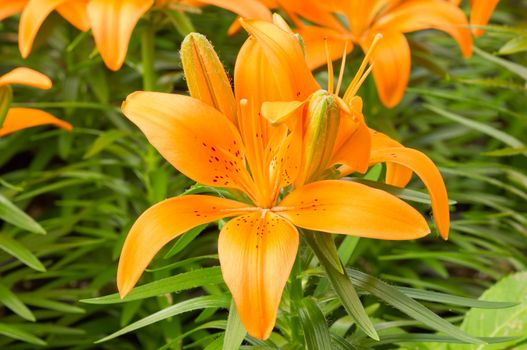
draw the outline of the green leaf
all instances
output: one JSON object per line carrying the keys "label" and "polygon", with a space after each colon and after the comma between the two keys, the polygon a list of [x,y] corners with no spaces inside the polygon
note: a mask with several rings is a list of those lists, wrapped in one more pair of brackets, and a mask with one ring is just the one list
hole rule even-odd
{"label": "green leaf", "polygon": [[165,254],[164,258],[167,259],[175,255],[185,249],[208,225],[204,224],[196,227],[190,230],[179,237],[169,251]]}
{"label": "green leaf", "polygon": [[527,51],[527,35],[521,35],[523,36],[519,36],[512,39],[506,43],[499,49],[498,53],[501,55],[507,55],[516,53],[524,51]]}
{"label": "green leaf", "polygon": [[223,282],[223,278],[219,267],[211,267],[191,271],[174,276],[152,282],[135,288],[122,300],[117,293],[101,297],[81,300],[81,302],[92,304],[110,304],[119,303],[142,299],[199,287],[207,285],[218,284]]}
{"label": "green leaf", "polygon": [[26,342],[35,345],[42,346],[46,346],[47,344],[46,342],[38,338],[31,334],[16,327],[15,326],[2,323],[0,323],[0,333],[8,337]]}
{"label": "green leaf", "polygon": [[8,85],[3,85],[5,86],[0,86],[0,128],[2,127],[8,112],[11,106],[12,101],[13,97],[12,88]]}
{"label": "green leaf", "polygon": [[515,341],[511,341],[505,344],[481,346],[451,346],[451,350],[461,350],[476,349],[480,350],[515,348],[513,345],[522,339],[527,339],[527,272],[522,272],[504,278],[483,293],[480,300],[487,301],[493,301],[507,299],[520,303],[512,308],[492,310],[488,310],[472,309],[468,311],[461,326],[462,329],[473,334],[490,337],[517,336],[521,338]]}
{"label": "green leaf", "polygon": [[467,334],[463,331],[437,315],[424,306],[412,299],[396,288],[391,286],[372,276],[353,269],[348,269],[348,273],[357,287],[361,288],[376,296],[411,317],[438,331],[443,332],[463,342],[481,344],[482,341]]}
{"label": "green leaf", "polygon": [[409,297],[414,299],[423,300],[439,303],[469,307],[485,309],[495,309],[510,308],[519,304],[515,302],[493,301],[487,301],[463,297],[442,293],[418,289],[403,287],[396,287],[399,290]]}
{"label": "green leaf", "polygon": [[93,157],[98,154],[116,141],[123,137],[127,135],[127,132],[120,130],[111,130],[101,134],[94,142],[90,148],[84,153],[83,159],[88,159]]}
{"label": "green leaf", "polygon": [[304,333],[306,345],[306,349],[311,350],[328,349],[332,348],[330,333],[324,315],[313,298],[305,298],[300,301],[298,309]]}
{"label": "green leaf", "polygon": [[0,303],[4,304],[8,308],[23,318],[30,321],[36,321],[35,317],[32,313],[16,295],[12,292],[7,287],[0,283]]}
{"label": "green leaf", "polygon": [[498,150],[481,153],[485,156],[500,157],[504,157],[517,155],[522,154],[527,154],[527,147],[520,147],[516,148],[512,147],[507,147],[509,148],[503,148]]}
{"label": "green leaf", "polygon": [[472,120],[456,114],[446,111],[435,106],[428,104],[423,105],[428,109],[446,118],[454,121],[490,136],[514,148],[521,148],[526,147],[521,141],[510,135],[487,124]]}
{"label": "green leaf", "polygon": [[42,272],[47,270],[46,269],[36,256],[35,256],[25,247],[20,243],[7,236],[4,234],[0,234],[0,249],[1,249],[15,257],[23,263],[35,270]]}
{"label": "green leaf", "polygon": [[[373,346],[398,343],[428,343],[426,342],[435,343],[463,343],[462,341],[454,337],[434,334],[426,334],[413,333],[409,334],[405,333],[401,333],[397,334],[391,334],[383,336],[381,340],[374,343],[370,339],[360,344],[366,346]],[[483,337],[479,338],[475,338],[481,343],[484,344],[489,343],[487,344],[501,343],[511,340],[514,337],[499,337],[495,338],[487,337]],[[500,344],[500,345],[499,349],[506,349]]]}
{"label": "green leaf", "polygon": [[203,296],[181,302],[168,307],[140,320],[133,323],[112,334],[95,342],[97,343],[101,343],[133,331],[147,326],[160,321],[183,313],[206,308],[227,308],[230,302],[230,297],[226,295],[220,295],[218,296]]}
{"label": "green leaf", "polygon": [[225,331],[225,335],[223,341],[223,345],[222,350],[235,350],[239,349],[247,333],[245,328],[240,318],[235,305],[234,300],[232,300],[227,321],[227,327]]}
{"label": "green leaf", "polygon": [[518,64],[490,54],[482,50],[475,46],[474,47],[474,52],[485,59],[489,61],[497,64],[505,68],[521,77],[525,80],[527,80],[527,68],[523,66]]}
{"label": "green leaf", "polygon": [[[315,239],[315,235],[324,235],[329,236],[329,234],[310,231],[306,231],[303,236],[311,248],[315,253],[321,264],[325,270],[332,286],[344,307],[348,313],[355,321],[360,328],[369,336],[374,339],[378,340],[379,338],[375,329],[364,308],[356,291],[350,279],[347,274],[339,272],[327,258],[320,249],[317,240]],[[335,248],[336,257],[332,257],[332,260],[338,259],[338,255]],[[334,246],[333,239],[330,236],[329,239]],[[326,253],[332,251],[327,249]]]}
{"label": "green leaf", "polygon": [[35,233],[42,234],[46,234],[46,231],[32,218],[23,211],[10,202],[7,198],[0,194],[0,218],[9,223],[22,229]]}

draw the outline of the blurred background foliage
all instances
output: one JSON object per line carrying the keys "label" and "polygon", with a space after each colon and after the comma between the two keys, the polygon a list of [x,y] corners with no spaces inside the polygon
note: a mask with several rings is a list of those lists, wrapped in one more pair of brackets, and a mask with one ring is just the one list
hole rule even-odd
{"label": "blurred background foliage", "polygon": [[[71,133],[49,128],[32,128],[0,139],[0,281],[0,349],[204,349],[238,348],[245,334],[233,311],[228,318],[231,301],[219,271],[216,250],[218,226],[214,223],[188,232],[159,254],[139,284],[153,283],[132,295],[134,300],[121,304],[116,297],[96,298],[116,292],[115,279],[118,254],[128,229],[142,211],[168,196],[207,191],[175,171],[146,141],[143,135],[120,114],[120,104],[130,92],[142,89],[140,28],[155,23],[155,65],[157,90],[187,92],[178,54],[182,34],[189,26],[181,17],[152,12],[136,28],[124,68],[115,73],[108,71],[95,51],[90,34],[81,34],[55,14],[47,20],[28,61],[21,60],[17,47],[17,17],[0,22],[0,74],[18,66],[29,66],[52,76],[54,87],[46,92],[15,86],[13,105],[45,109],[75,125]],[[303,243],[296,268],[302,288],[299,304],[291,305],[295,282],[287,285],[276,330],[267,342],[245,337],[243,348],[266,349],[315,349],[323,343],[339,349],[395,348],[416,349],[527,349],[527,274],[509,276],[481,299],[521,304],[488,304],[474,299],[506,276],[527,270],[527,139],[527,1],[502,0],[485,35],[477,40],[474,57],[464,61],[452,39],[436,30],[410,34],[414,64],[410,87],[401,105],[389,110],[380,105],[371,77],[361,89],[368,124],[414,148],[424,151],[439,165],[453,201],[451,238],[445,243],[435,234],[417,241],[395,242],[336,237],[340,258],[347,267],[382,340],[377,343],[358,330],[337,299],[309,247]],[[195,30],[207,35],[228,70],[232,74],[236,54],[247,34],[224,35],[236,16],[214,7],[187,14]],[[411,303],[415,301],[475,336],[525,335],[496,345],[457,345],[423,310]],[[422,203],[423,212],[431,211],[425,197],[416,192],[423,187],[417,180],[399,196]],[[353,51],[344,79],[350,80],[363,55]],[[325,68],[316,73],[323,86],[328,77]],[[94,343],[123,328],[122,336]],[[490,334],[476,321],[484,318]],[[471,307],[491,308],[482,311]]]}

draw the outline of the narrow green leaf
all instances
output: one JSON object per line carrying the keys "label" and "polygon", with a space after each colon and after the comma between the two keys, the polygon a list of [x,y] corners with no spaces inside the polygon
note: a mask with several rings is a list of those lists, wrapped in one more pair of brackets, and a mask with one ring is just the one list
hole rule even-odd
{"label": "narrow green leaf", "polygon": [[116,141],[123,137],[127,135],[127,132],[120,130],[111,130],[103,133],[97,138],[89,149],[84,153],[83,159],[88,159],[98,154]]}
{"label": "narrow green leaf", "polygon": [[17,327],[8,324],[0,323],[0,333],[8,337],[26,342],[35,345],[42,346],[46,346],[47,344],[46,342],[25,331],[22,330]]}
{"label": "narrow green leaf", "polygon": [[[383,336],[380,341],[375,343],[370,340],[367,340],[361,343],[362,346],[375,346],[398,343],[448,343],[452,344],[459,343],[466,343],[456,338],[448,336],[434,334],[404,333],[400,333],[398,334],[391,334]],[[483,337],[479,338],[476,338],[480,344],[495,344],[502,343],[516,338],[514,337],[498,337],[494,338],[490,337]],[[504,349],[501,344],[500,344],[498,349]]]}
{"label": "narrow green leaf", "polygon": [[35,306],[46,309],[58,311],[64,313],[81,314],[85,313],[85,310],[76,306],[72,305],[62,302],[54,300],[37,297],[34,295],[21,295],[20,298],[23,302],[29,305]]}
{"label": "narrow green leaf", "polygon": [[[354,287],[348,275],[341,273],[329,262],[324,254],[320,249],[314,237],[316,234],[323,235],[329,235],[326,233],[320,233],[309,231],[302,234],[306,241],[314,252],[325,270],[332,286],[344,307],[348,313],[355,321],[360,328],[369,336],[374,339],[379,339],[374,327],[366,312]],[[334,244],[333,240],[330,241]],[[336,258],[338,260],[338,254]]]}
{"label": "narrow green leaf", "polygon": [[8,85],[3,85],[5,86],[0,86],[0,128],[1,128],[3,124],[9,110],[10,109],[13,97],[12,88]]}
{"label": "narrow green leaf", "polygon": [[330,263],[332,267],[340,273],[344,274],[344,269],[340,260],[336,246],[334,242],[331,234],[310,232],[307,234],[310,234],[320,253],[324,258],[324,260]]}
{"label": "narrow green leaf", "polygon": [[210,267],[179,274],[174,276],[152,282],[135,288],[122,300],[117,293],[101,297],[81,300],[81,302],[92,304],[110,304],[119,303],[142,299],[180,291],[199,287],[207,285],[218,284],[223,282],[223,278],[219,267]]}
{"label": "narrow green leaf", "polygon": [[527,51],[527,35],[521,35],[523,36],[519,36],[512,39],[506,43],[499,49],[498,53],[501,55],[508,55],[520,52]]}
{"label": "narrow green leaf", "polygon": [[507,147],[509,148],[503,148],[498,150],[481,153],[485,156],[498,157],[504,157],[517,155],[522,154],[527,154],[527,147],[521,147],[517,148],[511,147]]}
{"label": "narrow green leaf", "polygon": [[165,255],[164,258],[167,259],[175,255],[183,250],[208,226],[209,225],[205,224],[204,225],[200,225],[190,230],[179,237],[170,249]]}
{"label": "narrow green leaf", "polygon": [[234,300],[232,300],[227,321],[227,327],[226,327],[222,350],[235,350],[239,349],[247,333],[247,332],[240,318],[235,305]]}
{"label": "narrow green leaf", "polygon": [[323,313],[318,306],[314,299],[310,298],[305,298],[300,301],[298,309],[305,338],[306,345],[306,349],[311,350],[328,349],[332,348],[331,338],[327,323]]}
{"label": "narrow green leaf", "polygon": [[196,310],[208,308],[227,308],[230,302],[230,297],[226,295],[221,295],[217,296],[203,296],[181,302],[173,305],[157,312],[151,315],[133,323],[112,334],[95,342],[97,343],[101,343],[128,333],[168,318],[184,313]]}
{"label": "narrow green leaf", "polygon": [[46,231],[32,218],[23,211],[17,207],[11,202],[7,198],[0,194],[0,218],[9,223],[22,229],[35,233],[42,234],[46,234]]}
{"label": "narrow green leaf", "polygon": [[474,52],[485,59],[489,61],[497,64],[505,68],[521,77],[527,81],[527,68],[523,66],[513,62],[490,54],[482,50],[475,46],[474,47]]}
{"label": "narrow green leaf", "polygon": [[414,299],[423,300],[439,303],[469,307],[485,309],[497,309],[510,308],[519,304],[516,302],[492,301],[479,300],[471,298],[463,297],[442,293],[405,287],[396,287],[399,290],[409,297]]}
{"label": "narrow green leaf", "polygon": [[407,296],[396,288],[391,286],[372,276],[353,269],[347,269],[348,273],[356,285],[360,288],[365,290],[381,299],[411,317],[438,331],[443,332],[463,342],[478,344],[484,344],[484,342],[467,334],[463,331],[437,315],[424,306]]}
{"label": "narrow green leaf", "polygon": [[472,120],[464,117],[460,115],[449,112],[429,104],[425,104],[424,107],[448,119],[452,120],[461,124],[490,136],[499,140],[513,148],[521,148],[526,147],[521,141],[510,135],[487,124],[482,123],[478,121]]}
{"label": "narrow green leaf", "polygon": [[2,284],[0,284],[0,303],[4,304],[8,308],[20,316],[25,319],[33,322],[36,320],[34,315],[18,297],[5,286]]}
{"label": "narrow green leaf", "polygon": [[0,248],[9,254],[15,257],[23,263],[35,270],[42,272],[47,270],[46,269],[36,256],[35,256],[25,247],[20,243],[9,237],[4,234],[0,234]]}

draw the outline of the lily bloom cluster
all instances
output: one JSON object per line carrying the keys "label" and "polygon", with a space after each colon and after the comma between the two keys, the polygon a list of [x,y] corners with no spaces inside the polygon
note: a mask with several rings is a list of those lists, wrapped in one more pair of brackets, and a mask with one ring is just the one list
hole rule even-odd
{"label": "lily bloom cluster", "polygon": [[211,5],[220,6],[245,17],[259,19],[270,20],[271,14],[265,6],[256,0],[239,0],[235,1],[215,0],[152,0],[23,0],[0,0],[0,20],[15,14],[21,12],[19,28],[19,47],[21,54],[24,58],[28,57],[32,49],[34,41],[41,26],[50,13],[55,10],[64,18],[81,31],[87,31],[91,29],[98,49],[107,67],[115,71],[120,69],[124,62],[132,33],[140,18],[154,6],[158,8],[163,8],[175,3],[181,3],[194,6]]}
{"label": "lily bloom cluster", "polygon": [[[446,190],[440,173],[430,159],[418,151],[404,147],[386,136],[368,128],[362,114],[362,100],[355,94],[369,71],[367,65],[374,52],[370,49],[365,61],[343,96],[339,97],[341,77],[335,90],[332,82],[327,90],[322,90],[313,77],[305,60],[301,44],[282,18],[275,15],[273,22],[242,20],[241,25],[251,34],[240,50],[235,66],[233,91],[226,73],[210,43],[201,34],[191,34],[183,41],[181,53],[184,71],[191,96],[150,92],[135,92],[122,105],[123,114],[140,128],[150,142],[168,162],[191,179],[204,185],[225,188],[230,192],[230,199],[204,195],[188,195],[167,199],[151,207],[138,218],[126,238],[119,261],[117,282],[121,298],[129,293],[155,255],[164,245],[195,226],[230,217],[219,233],[218,251],[223,277],[232,294],[241,319],[250,335],[262,339],[268,338],[274,326],[282,293],[295,259],[299,244],[299,229],[390,240],[415,239],[427,235],[430,230],[425,218],[409,204],[386,192],[340,177],[356,172],[364,173],[372,164],[387,163],[387,182],[397,186],[405,186],[414,172],[422,178],[431,195],[435,223],[443,238],[448,238],[449,214]],[[379,36],[371,42],[375,47],[382,40]]]}
{"label": "lily bloom cluster", "polygon": [[39,109],[25,108],[11,108],[12,96],[12,92],[11,85],[23,85],[43,89],[51,89],[52,83],[48,77],[41,73],[25,67],[18,67],[0,77],[0,137],[22,129],[43,125],[53,125],[68,130],[72,129],[71,124],[59,119],[48,113]]}
{"label": "lily bloom cluster", "polygon": [[[308,64],[313,69],[325,63],[324,40],[329,39],[332,44],[332,59],[340,58],[342,49],[347,42],[355,43],[365,51],[369,48],[374,37],[380,32],[385,38],[378,46],[373,74],[381,102],[388,107],[393,107],[401,101],[409,79],[411,66],[410,47],[404,33],[430,29],[437,29],[445,32],[457,41],[465,58],[472,54],[472,40],[468,22],[464,13],[459,7],[461,0],[375,0],[368,1],[358,0],[339,0],[327,1],[307,0],[302,2],[296,1],[287,1],[285,7],[305,41]],[[472,0],[471,25],[485,25],[499,0]],[[306,25],[299,17],[307,18],[313,25]],[[474,27],[474,34],[482,35],[482,30]],[[353,49],[353,45],[347,45],[349,52]],[[345,18],[346,26],[341,22],[341,18]]]}

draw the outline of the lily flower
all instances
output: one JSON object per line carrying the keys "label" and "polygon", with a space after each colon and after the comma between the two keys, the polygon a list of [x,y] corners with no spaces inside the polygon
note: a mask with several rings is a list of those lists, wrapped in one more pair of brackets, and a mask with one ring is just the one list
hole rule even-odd
{"label": "lily flower", "polygon": [[[141,17],[153,6],[155,0],[27,0],[14,2],[8,1],[5,9],[1,10],[7,14],[22,10],[19,31],[19,47],[22,57],[27,58],[31,52],[34,40],[43,22],[53,10],[57,11],[82,31],[86,31],[91,28],[96,45],[104,62],[109,69],[116,71],[120,69],[124,62],[132,33]],[[156,0],[155,5],[159,7],[168,6],[174,3],[183,3],[196,6],[211,5],[219,6],[245,17],[266,20],[271,20],[271,15],[269,11],[263,4],[256,0],[237,0],[233,1],[215,0],[194,0],[190,1],[172,0]]]}
{"label": "lily flower", "polygon": [[23,67],[18,67],[0,77],[0,116],[4,105],[8,108],[3,124],[0,118],[0,137],[7,135],[16,131],[36,126],[45,125],[53,125],[68,130],[72,129],[71,124],[59,119],[48,113],[39,109],[23,108],[9,108],[12,93],[10,85],[23,85],[43,89],[48,89],[52,87],[52,82],[48,77],[41,73],[31,69]]}
{"label": "lily flower", "polygon": [[[277,25],[261,21],[241,21],[244,28],[251,34],[239,52],[235,68],[233,93],[226,73],[211,45],[203,36],[193,33],[184,40],[181,51],[183,66],[191,97],[181,95],[150,92],[135,92],[122,105],[124,115],[138,126],[150,142],[170,164],[196,182],[229,190],[232,195],[229,199],[203,195],[188,195],[167,199],[146,210],[133,225],[122,248],[117,275],[118,292],[124,299],[158,251],[169,242],[195,226],[226,218],[233,218],[222,227],[219,236],[218,251],[223,277],[232,294],[241,319],[250,335],[260,339],[268,338],[274,326],[282,293],[295,259],[299,243],[298,228],[325,232],[393,240],[414,239],[427,235],[430,231],[426,221],[414,208],[391,194],[353,181],[319,179],[313,172],[334,162],[355,168],[357,158],[369,158],[370,147],[362,148],[352,141],[361,123],[358,116],[349,115],[341,122],[338,117],[340,108],[334,94],[322,92],[305,63],[301,46],[295,35],[283,29],[286,23],[276,17]],[[282,122],[272,123],[262,116],[262,104],[267,101],[276,102],[269,110],[288,110]],[[305,124],[310,131],[309,141],[325,145],[322,155],[313,153],[313,147],[305,142]],[[361,153],[359,157],[335,157],[334,154],[348,154]],[[350,113],[359,107],[348,103],[345,113]],[[311,154],[310,160],[321,165],[305,163],[306,153]],[[358,101],[348,92],[349,101]],[[306,106],[295,108],[299,103]]]}
{"label": "lily flower", "polygon": [[[471,0],[470,3],[471,9],[470,20],[470,24],[474,26],[482,26],[487,25],[492,14],[494,10],[498,4],[500,0]],[[484,34],[484,30],[476,27],[471,30],[475,36],[480,36]],[[455,4],[459,6],[463,0],[450,0]]]}
{"label": "lily flower", "polygon": [[[324,41],[329,40],[331,49],[330,54],[333,59],[339,58],[345,42],[350,41],[361,46],[366,52],[377,34],[382,34],[384,38],[377,48],[373,75],[381,102],[388,107],[395,107],[401,100],[409,80],[411,65],[410,47],[404,33],[430,29],[436,29],[446,32],[457,41],[464,56],[469,57],[472,52],[472,41],[466,17],[461,9],[451,2],[443,0],[332,0],[318,5],[325,15],[318,20],[315,15],[308,18],[316,25],[306,25],[300,20],[294,21],[298,32],[304,39],[307,58],[310,68],[315,69],[325,63],[325,52]],[[346,26],[335,21],[332,23],[326,18],[328,14],[341,16],[347,22]],[[298,6],[307,7],[309,3],[320,3],[315,0],[307,0]],[[300,2],[288,1],[294,9],[295,4]],[[353,46],[347,45],[350,52]]]}
{"label": "lily flower", "polygon": [[124,61],[132,32],[138,21],[150,8],[153,4],[153,0],[29,0],[22,13],[19,26],[19,48],[24,59],[30,54],[34,40],[43,22],[53,10],[70,9],[69,18],[84,24],[79,29],[85,31],[91,28],[98,49],[107,67],[115,71],[120,69]]}
{"label": "lily flower", "polygon": [[[85,8],[85,1],[77,0],[76,1],[66,2],[62,4],[58,4],[55,9],[59,14],[74,26],[80,30],[85,31],[89,29],[89,24]],[[23,10],[30,0],[0,0],[0,21],[23,11]]]}

